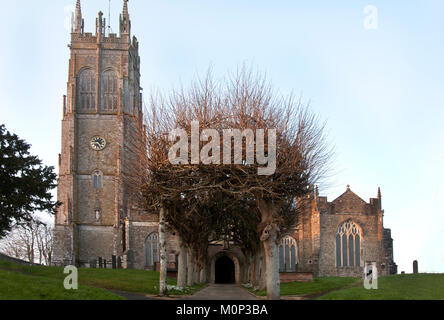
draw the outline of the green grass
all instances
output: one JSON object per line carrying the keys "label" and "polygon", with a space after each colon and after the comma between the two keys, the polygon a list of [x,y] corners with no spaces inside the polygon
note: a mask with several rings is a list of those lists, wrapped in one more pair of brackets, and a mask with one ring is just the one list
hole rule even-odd
{"label": "green grass", "polygon": [[[79,284],[83,286],[107,289],[111,290],[154,295],[158,294],[159,280],[159,273],[153,271],[133,270],[92,269],[79,269]],[[52,281],[63,288],[63,281],[67,275],[63,273],[64,268],[58,267],[28,266],[23,266],[5,261],[0,261],[0,270],[7,271],[13,271],[8,274],[8,277],[18,276],[17,273],[21,273],[22,276],[27,278],[30,286],[39,281],[48,280],[48,284]],[[204,285],[188,288],[183,292],[171,290],[169,294],[173,295],[190,294],[202,288]],[[0,293],[6,293],[9,284],[0,282]],[[168,279],[166,283],[170,286],[176,285],[175,279]]]}
{"label": "green grass", "polygon": [[[281,283],[281,296],[298,296],[313,295],[336,289],[339,289],[356,284],[360,282],[360,280],[355,278],[347,277],[330,277],[326,278],[317,278],[310,282],[301,282]],[[266,291],[250,291],[259,296],[266,296]]]}
{"label": "green grass", "polygon": [[367,290],[362,286],[350,288],[332,292],[318,298],[326,300],[444,300],[444,274],[410,274],[404,275],[385,276],[378,279],[378,290]]}
{"label": "green grass", "polygon": [[64,290],[63,281],[45,277],[27,275],[15,272],[0,270],[0,300],[124,300],[124,299],[103,289],[89,287],[83,285],[79,285],[79,290]]}

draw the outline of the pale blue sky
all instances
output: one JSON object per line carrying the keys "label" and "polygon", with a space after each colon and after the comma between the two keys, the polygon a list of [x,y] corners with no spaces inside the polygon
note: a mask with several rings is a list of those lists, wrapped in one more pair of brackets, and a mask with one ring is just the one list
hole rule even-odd
{"label": "pale blue sky", "polygon": [[[310,101],[314,110],[328,123],[329,138],[336,146],[336,173],[329,188],[321,187],[321,192],[332,200],[344,192],[347,184],[366,201],[376,196],[378,186],[382,187],[385,226],[391,228],[395,244],[395,259],[401,271],[412,272],[412,261],[418,258],[421,271],[444,272],[444,205],[441,201],[444,197],[444,146],[443,142],[444,98],[444,18],[444,2],[439,0],[346,1],[220,0],[131,0],[129,4],[133,33],[139,38],[142,67],[142,84],[147,94],[151,88],[166,90],[193,79],[197,73],[203,74],[211,63],[217,77],[245,62],[268,74],[275,87],[286,93],[292,91]],[[67,47],[69,35],[70,8],[74,7],[75,0],[4,1],[0,0],[2,40],[0,55],[0,122],[33,145],[32,151],[40,156],[47,164],[56,166],[60,145],[62,97],[66,90],[69,51]],[[82,0],[82,6],[87,32],[93,32],[97,13],[100,9],[108,16],[108,0]],[[376,5],[379,15],[379,30],[366,30],[363,25],[365,5]],[[112,0],[112,28],[118,32],[118,17],[123,1]]]}

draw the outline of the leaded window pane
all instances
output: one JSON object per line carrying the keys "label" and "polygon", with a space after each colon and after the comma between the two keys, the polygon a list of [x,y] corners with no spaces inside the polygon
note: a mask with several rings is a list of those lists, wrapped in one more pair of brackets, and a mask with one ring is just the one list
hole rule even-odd
{"label": "leaded window pane", "polygon": [[279,250],[280,266],[280,272],[285,272],[285,268],[284,255],[284,250],[282,246],[279,246]]}
{"label": "leaded window pane", "polygon": [[153,266],[152,259],[152,254],[151,245],[150,241],[147,241],[146,246],[146,265],[149,266]]}
{"label": "leaded window pane", "polygon": [[343,265],[345,268],[348,264],[347,263],[348,258],[347,260],[347,239],[348,241],[347,235],[344,234],[342,238],[342,245],[343,261]]}
{"label": "leaded window pane", "polygon": [[154,244],[153,242],[153,259],[154,263],[159,262],[158,255],[158,248],[157,243]]}
{"label": "leaded window pane", "polygon": [[159,262],[158,253],[158,237],[157,233],[154,233],[147,237],[146,242],[146,263],[148,267],[154,267],[156,262]]}
{"label": "leaded window pane", "polygon": [[360,264],[360,237],[358,234],[355,239],[356,249],[356,266],[358,267],[362,266]]}
{"label": "leaded window pane", "polygon": [[349,238],[349,265],[350,267],[354,267],[354,240],[353,235],[350,235]]}
{"label": "leaded window pane", "polygon": [[341,235],[337,234],[336,239],[336,265],[337,267],[341,267],[342,266],[341,261],[341,243],[340,236]]}
{"label": "leaded window pane", "polygon": [[290,250],[289,245],[286,245],[285,248],[285,271],[289,271],[290,267],[291,269],[290,258]]}
{"label": "leaded window pane", "polygon": [[294,272],[296,271],[296,248],[297,247],[293,246],[291,248],[291,271]]}

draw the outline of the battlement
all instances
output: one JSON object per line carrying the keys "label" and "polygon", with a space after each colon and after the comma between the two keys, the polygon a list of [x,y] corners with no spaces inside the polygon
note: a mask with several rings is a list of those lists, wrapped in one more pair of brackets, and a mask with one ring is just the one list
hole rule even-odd
{"label": "battlement", "polygon": [[[120,37],[115,33],[109,33],[108,36],[106,32],[107,26],[106,21],[103,17],[103,13],[100,11],[96,20],[96,27],[95,34],[87,32],[85,32],[84,27],[85,23],[82,17],[81,2],[77,0],[75,13],[73,13],[72,21],[71,42],[74,43],[110,43],[131,45],[131,23],[128,11],[128,0],[124,0],[123,11],[120,15]],[[133,43],[137,49],[138,45],[137,40],[133,37]]]}
{"label": "battlement", "polygon": [[138,42],[136,37],[133,37],[131,42],[129,44],[127,37],[119,37],[116,33],[111,33],[107,36],[103,35],[100,37],[91,33],[71,33],[71,43],[109,43],[131,45],[137,49],[138,47]]}

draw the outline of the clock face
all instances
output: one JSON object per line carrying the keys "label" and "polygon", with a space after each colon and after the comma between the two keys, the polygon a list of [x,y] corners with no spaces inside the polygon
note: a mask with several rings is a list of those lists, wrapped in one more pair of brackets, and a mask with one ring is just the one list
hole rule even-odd
{"label": "clock face", "polygon": [[101,151],[105,149],[106,145],[106,141],[104,138],[97,136],[93,138],[92,137],[90,144],[92,149],[96,151]]}

